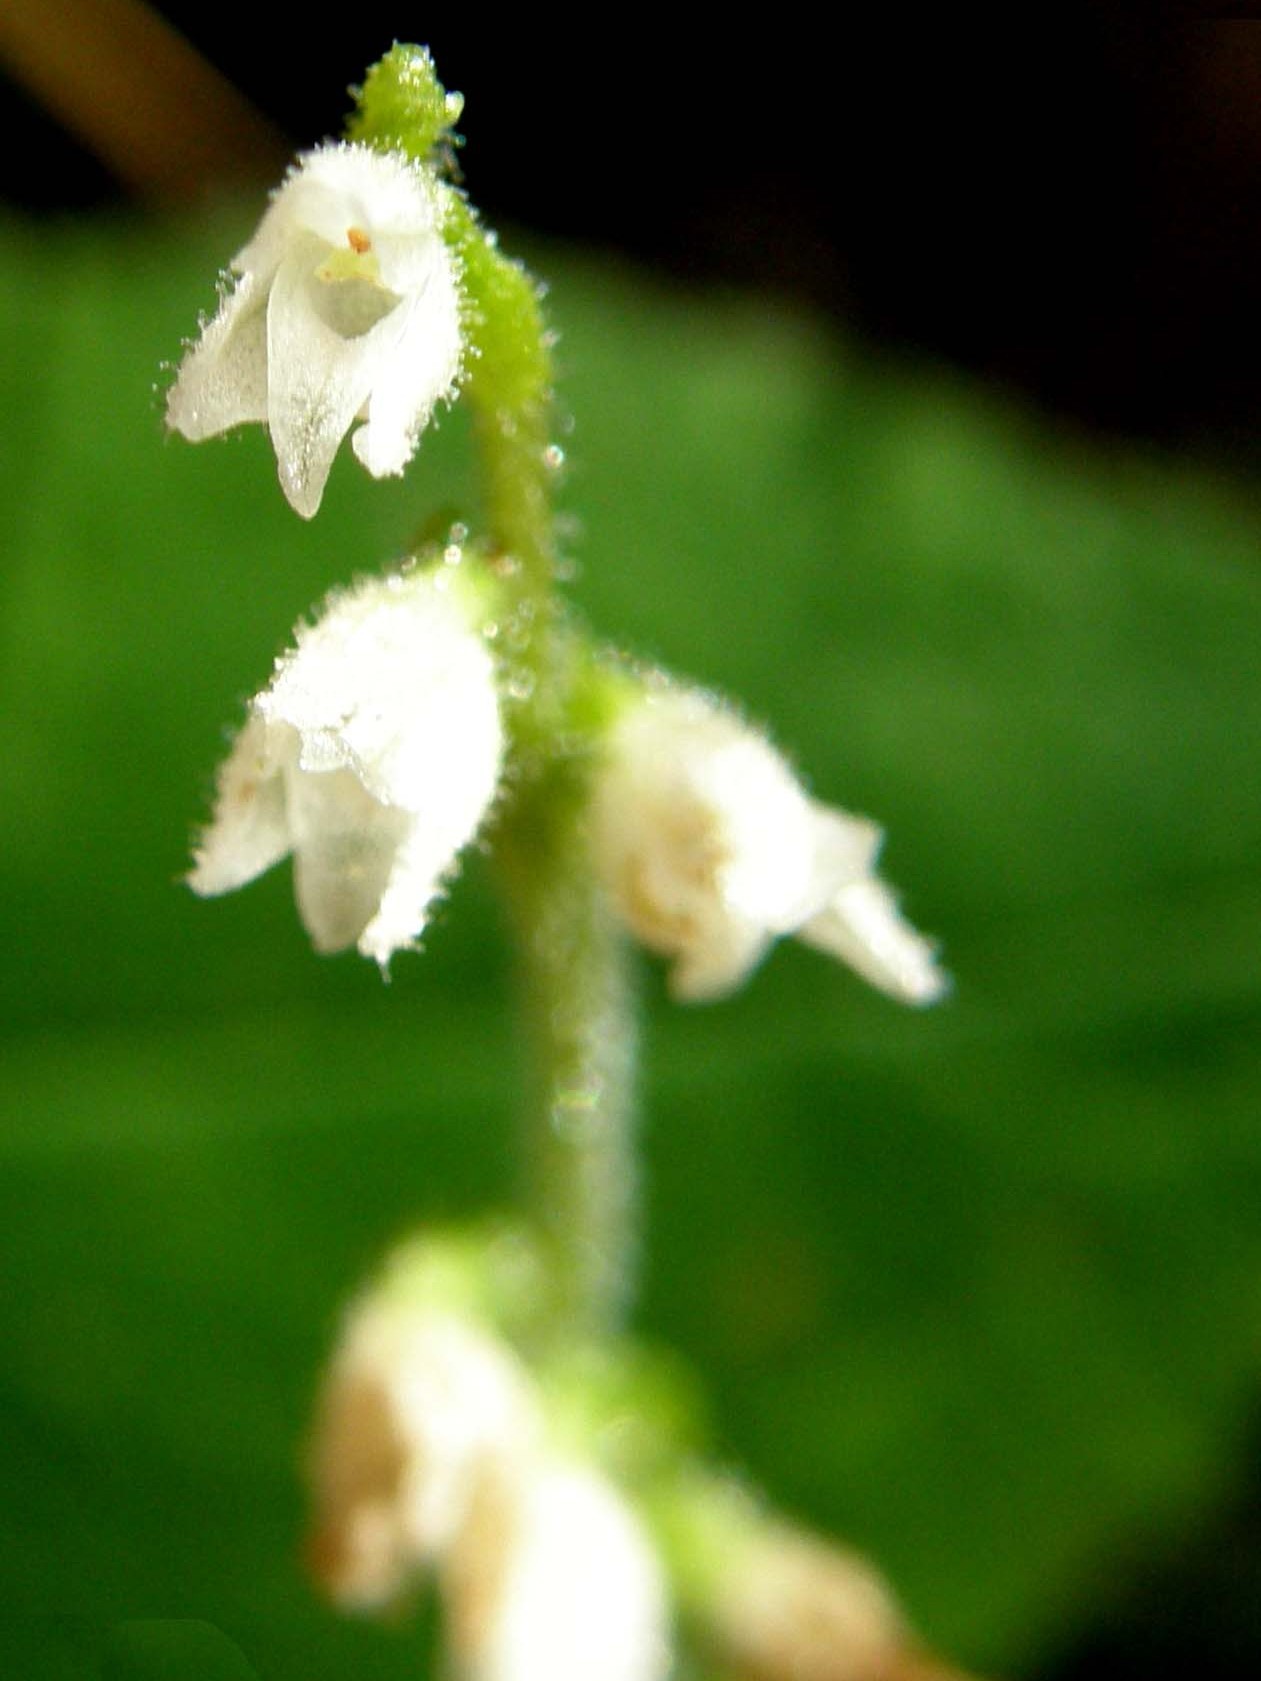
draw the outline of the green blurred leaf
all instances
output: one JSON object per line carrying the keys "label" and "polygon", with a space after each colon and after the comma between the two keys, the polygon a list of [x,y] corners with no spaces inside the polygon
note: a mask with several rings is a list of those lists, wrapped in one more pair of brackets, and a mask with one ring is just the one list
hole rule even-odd
{"label": "green blurred leaf", "polygon": [[[542,257],[561,343],[578,599],[609,639],[738,696],[795,755],[818,795],[887,822],[886,866],[916,922],[941,935],[957,991],[936,1013],[904,1014],[807,950],[783,948],[731,1003],[680,1013],[648,977],[644,1140],[650,1213],[642,1326],[700,1364],[725,1448],[790,1509],[867,1549],[888,1569],[926,1633],[961,1659],[1010,1669],[1072,1634],[1155,1545],[1230,1488],[1261,1369],[1261,969],[1257,517],[1229,493],[1177,466],[1105,451],[945,379],[871,360],[763,304],[668,297],[553,253]],[[410,485],[377,485],[340,460],[318,522],[292,518],[259,432],[194,449],[162,437],[159,363],[174,358],[245,226],[226,217],[197,230],[11,226],[0,250],[5,412],[0,778],[4,1120],[0,1124],[0,1264],[5,1278],[0,1578],[12,1603],[99,1618],[201,1618],[224,1630],[266,1681],[416,1676],[427,1631],[348,1624],[319,1606],[296,1565],[307,1401],[342,1300],[413,1220],[478,1212],[513,1195],[516,1065],[509,964],[487,870],[475,859],[417,958],[383,988],[371,964],[310,956],[282,874],[213,905],[177,885],[225,736],[297,618],[329,585],[392,559],[426,505],[472,505],[461,414],[426,440]]]}

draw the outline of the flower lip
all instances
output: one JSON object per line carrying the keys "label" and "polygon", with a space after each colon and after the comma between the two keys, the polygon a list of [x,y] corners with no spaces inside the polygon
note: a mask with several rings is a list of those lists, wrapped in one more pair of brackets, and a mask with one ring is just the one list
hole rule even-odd
{"label": "flower lip", "polygon": [[236,282],[185,357],[167,399],[167,424],[194,442],[248,422],[267,424],[275,449],[282,488],[297,512],[310,518],[318,509],[337,446],[358,420],[352,446],[361,463],[377,478],[402,472],[438,402],[451,399],[460,378],[463,348],[458,264],[442,237],[448,192],[432,171],[399,155],[378,153],[364,145],[328,145],[302,156],[274,197],[253,237],[231,262]]}

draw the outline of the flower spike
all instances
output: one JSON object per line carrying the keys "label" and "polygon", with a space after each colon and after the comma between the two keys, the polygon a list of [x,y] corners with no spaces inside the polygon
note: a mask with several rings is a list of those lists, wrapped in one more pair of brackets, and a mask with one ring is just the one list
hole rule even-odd
{"label": "flower spike", "polygon": [[429,168],[364,146],[341,144],[305,153],[276,194],[252,239],[232,261],[237,281],[184,359],[167,401],[167,425],[194,442],[251,421],[267,425],[275,448],[281,485],[294,510],[308,519],[318,510],[336,449],[357,419],[362,421],[351,442],[356,456],[374,477],[397,475],[405,468],[436,405],[453,394],[462,368],[462,330],[457,265],[441,235],[448,193]]}
{"label": "flower spike", "polygon": [[215,814],[197,849],[189,882],[195,892],[210,897],[246,884],[292,851],[299,912],[318,951],[335,952],[352,944],[385,968],[394,951],[411,945],[424,927],[429,907],[488,812],[498,787],[505,745],[493,661],[476,625],[472,587],[451,568],[366,581],[350,592],[332,597],[321,619],[296,631],[296,648],[279,659],[272,683],[251,701],[249,718],[220,772]]}

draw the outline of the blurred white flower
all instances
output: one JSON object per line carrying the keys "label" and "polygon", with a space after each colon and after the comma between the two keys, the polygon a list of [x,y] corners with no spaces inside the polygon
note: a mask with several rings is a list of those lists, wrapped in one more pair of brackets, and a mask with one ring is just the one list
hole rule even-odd
{"label": "blurred white flower", "polygon": [[550,1442],[544,1398],[527,1367],[506,1340],[461,1301],[461,1257],[433,1247],[427,1268],[416,1250],[351,1309],[320,1395],[309,1461],[315,1511],[309,1563],[331,1598],[349,1610],[387,1609],[430,1571],[440,1584],[456,1674],[475,1681],[662,1681],[670,1665],[665,1575],[640,1520],[611,1482],[591,1465],[559,1457]]}
{"label": "blurred white flower", "polygon": [[[886,1585],[867,1563],[855,1555],[779,1523],[761,1526],[742,1544],[734,1545],[705,1612],[714,1637],[743,1672],[773,1681],[886,1681],[895,1676],[921,1676],[921,1670],[911,1664],[907,1630]],[[923,1668],[922,1681],[937,1673]]]}
{"label": "blurred white flower", "polygon": [[358,460],[376,477],[399,474],[411,458],[435,405],[452,393],[460,371],[462,345],[457,267],[441,235],[443,187],[423,167],[360,145],[328,145],[303,156],[280,188],[251,240],[230,264],[239,277],[186,355],[167,400],[167,424],[194,442],[248,421],[269,427],[284,493],[296,511],[308,519],[317,511],[337,447],[357,418],[363,420],[352,441]]}
{"label": "blurred white flower", "polygon": [[367,581],[332,598],[316,624],[297,628],[295,649],[279,658],[272,683],[250,703],[250,715],[220,772],[215,813],[196,850],[189,883],[199,895],[218,895],[243,885],[292,852],[298,910],[317,950],[331,953],[353,944],[384,967],[393,952],[414,942],[445,879],[455,870],[460,850],[475,836],[497,792],[504,747],[494,665],[474,622],[470,589],[454,568]]}
{"label": "blurred white flower", "polygon": [[908,1003],[927,1004],[940,996],[946,984],[931,945],[900,916],[894,896],[874,872],[882,834],[873,822],[812,802],[780,753],[757,731],[700,691],[662,684],[644,690],[614,723],[593,796],[593,840],[596,862],[618,911],[636,937],[655,952],[674,960],[669,982],[677,998],[699,1000],[722,996],[742,981],[776,937],[791,933],[845,961],[872,984]]}
{"label": "blurred white flower", "polygon": [[315,1573],[334,1599],[350,1609],[374,1609],[393,1601],[422,1568],[444,1557],[468,1521],[470,1508],[484,1479],[498,1487],[518,1481],[521,1466],[532,1461],[537,1422],[534,1396],[524,1370],[504,1343],[453,1313],[388,1299],[367,1301],[351,1314],[323,1389],[310,1460],[316,1516],[310,1558]]}
{"label": "blurred white flower", "polygon": [[643,1527],[625,1499],[601,1473],[588,1466],[544,1458],[530,1474],[513,1483],[482,1482],[465,1528],[459,1535],[444,1580],[452,1644],[462,1674],[475,1681],[659,1681],[671,1666],[665,1573]]}

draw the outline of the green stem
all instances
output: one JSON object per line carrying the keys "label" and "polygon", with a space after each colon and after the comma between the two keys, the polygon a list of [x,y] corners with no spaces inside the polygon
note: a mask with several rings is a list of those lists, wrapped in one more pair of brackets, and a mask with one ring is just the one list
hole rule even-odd
{"label": "green stem", "polygon": [[524,794],[510,822],[506,860],[510,900],[519,932],[520,982],[533,1063],[526,1119],[530,1195],[552,1259],[556,1328],[562,1337],[610,1334],[619,1328],[629,1300],[636,1250],[637,1177],[634,1146],[635,1006],[626,946],[591,870],[583,809],[564,767],[557,767]]}
{"label": "green stem", "polygon": [[474,407],[490,540],[504,558],[508,627],[516,646],[508,681],[517,687],[513,728],[525,775],[499,836],[508,891],[520,936],[522,987],[534,1061],[533,1089],[526,1119],[531,1194],[537,1219],[554,1252],[557,1329],[564,1335],[605,1333],[617,1327],[627,1300],[635,1240],[633,1133],[634,1008],[622,935],[612,922],[590,859],[586,821],[591,733],[581,718],[586,666],[563,619],[557,583],[552,504],[554,468],[551,347],[535,284],[524,269],[504,257],[470,217],[459,241],[466,291],[474,305],[473,366],[464,392]]}
{"label": "green stem", "polygon": [[549,340],[535,283],[470,221],[460,245],[466,290],[476,307],[472,371],[464,392],[474,407],[490,540],[504,557],[508,628],[516,645],[509,676],[517,697],[512,724],[525,776],[499,836],[505,882],[519,933],[521,985],[534,1067],[526,1116],[529,1194],[553,1257],[557,1330],[563,1335],[606,1333],[616,1327],[628,1297],[635,1228],[633,1137],[634,1009],[622,936],[612,923],[589,856],[586,817],[590,751],[577,717],[583,665],[562,617],[556,574],[553,517],[552,374]]}
{"label": "green stem", "polygon": [[561,632],[552,497],[559,453],[553,443],[553,373],[549,341],[536,284],[523,266],[505,257],[462,200],[455,199],[449,214],[448,235],[460,259],[467,310],[467,375],[462,394],[472,408],[483,473],[487,535],[502,559],[502,598],[513,629],[515,686],[520,704],[514,721],[518,738],[543,752],[562,725],[567,665],[557,639]]}
{"label": "green stem", "polygon": [[[524,1004],[533,1053],[534,1077],[527,1117],[530,1195],[555,1262],[555,1332],[560,1337],[610,1332],[625,1311],[635,1246],[633,1130],[634,1012],[623,938],[612,923],[589,856],[586,817],[589,774],[598,722],[592,707],[592,666],[566,623],[558,590],[552,497],[559,452],[554,446],[551,344],[536,284],[521,265],[506,258],[462,197],[452,190],[443,233],[462,267],[467,367],[461,398],[472,406],[483,471],[486,531],[500,576],[505,671],[519,782],[501,821],[496,849],[519,936]],[[460,103],[445,93],[421,49],[397,46],[367,76],[351,131],[354,138],[425,161],[443,153]]]}

